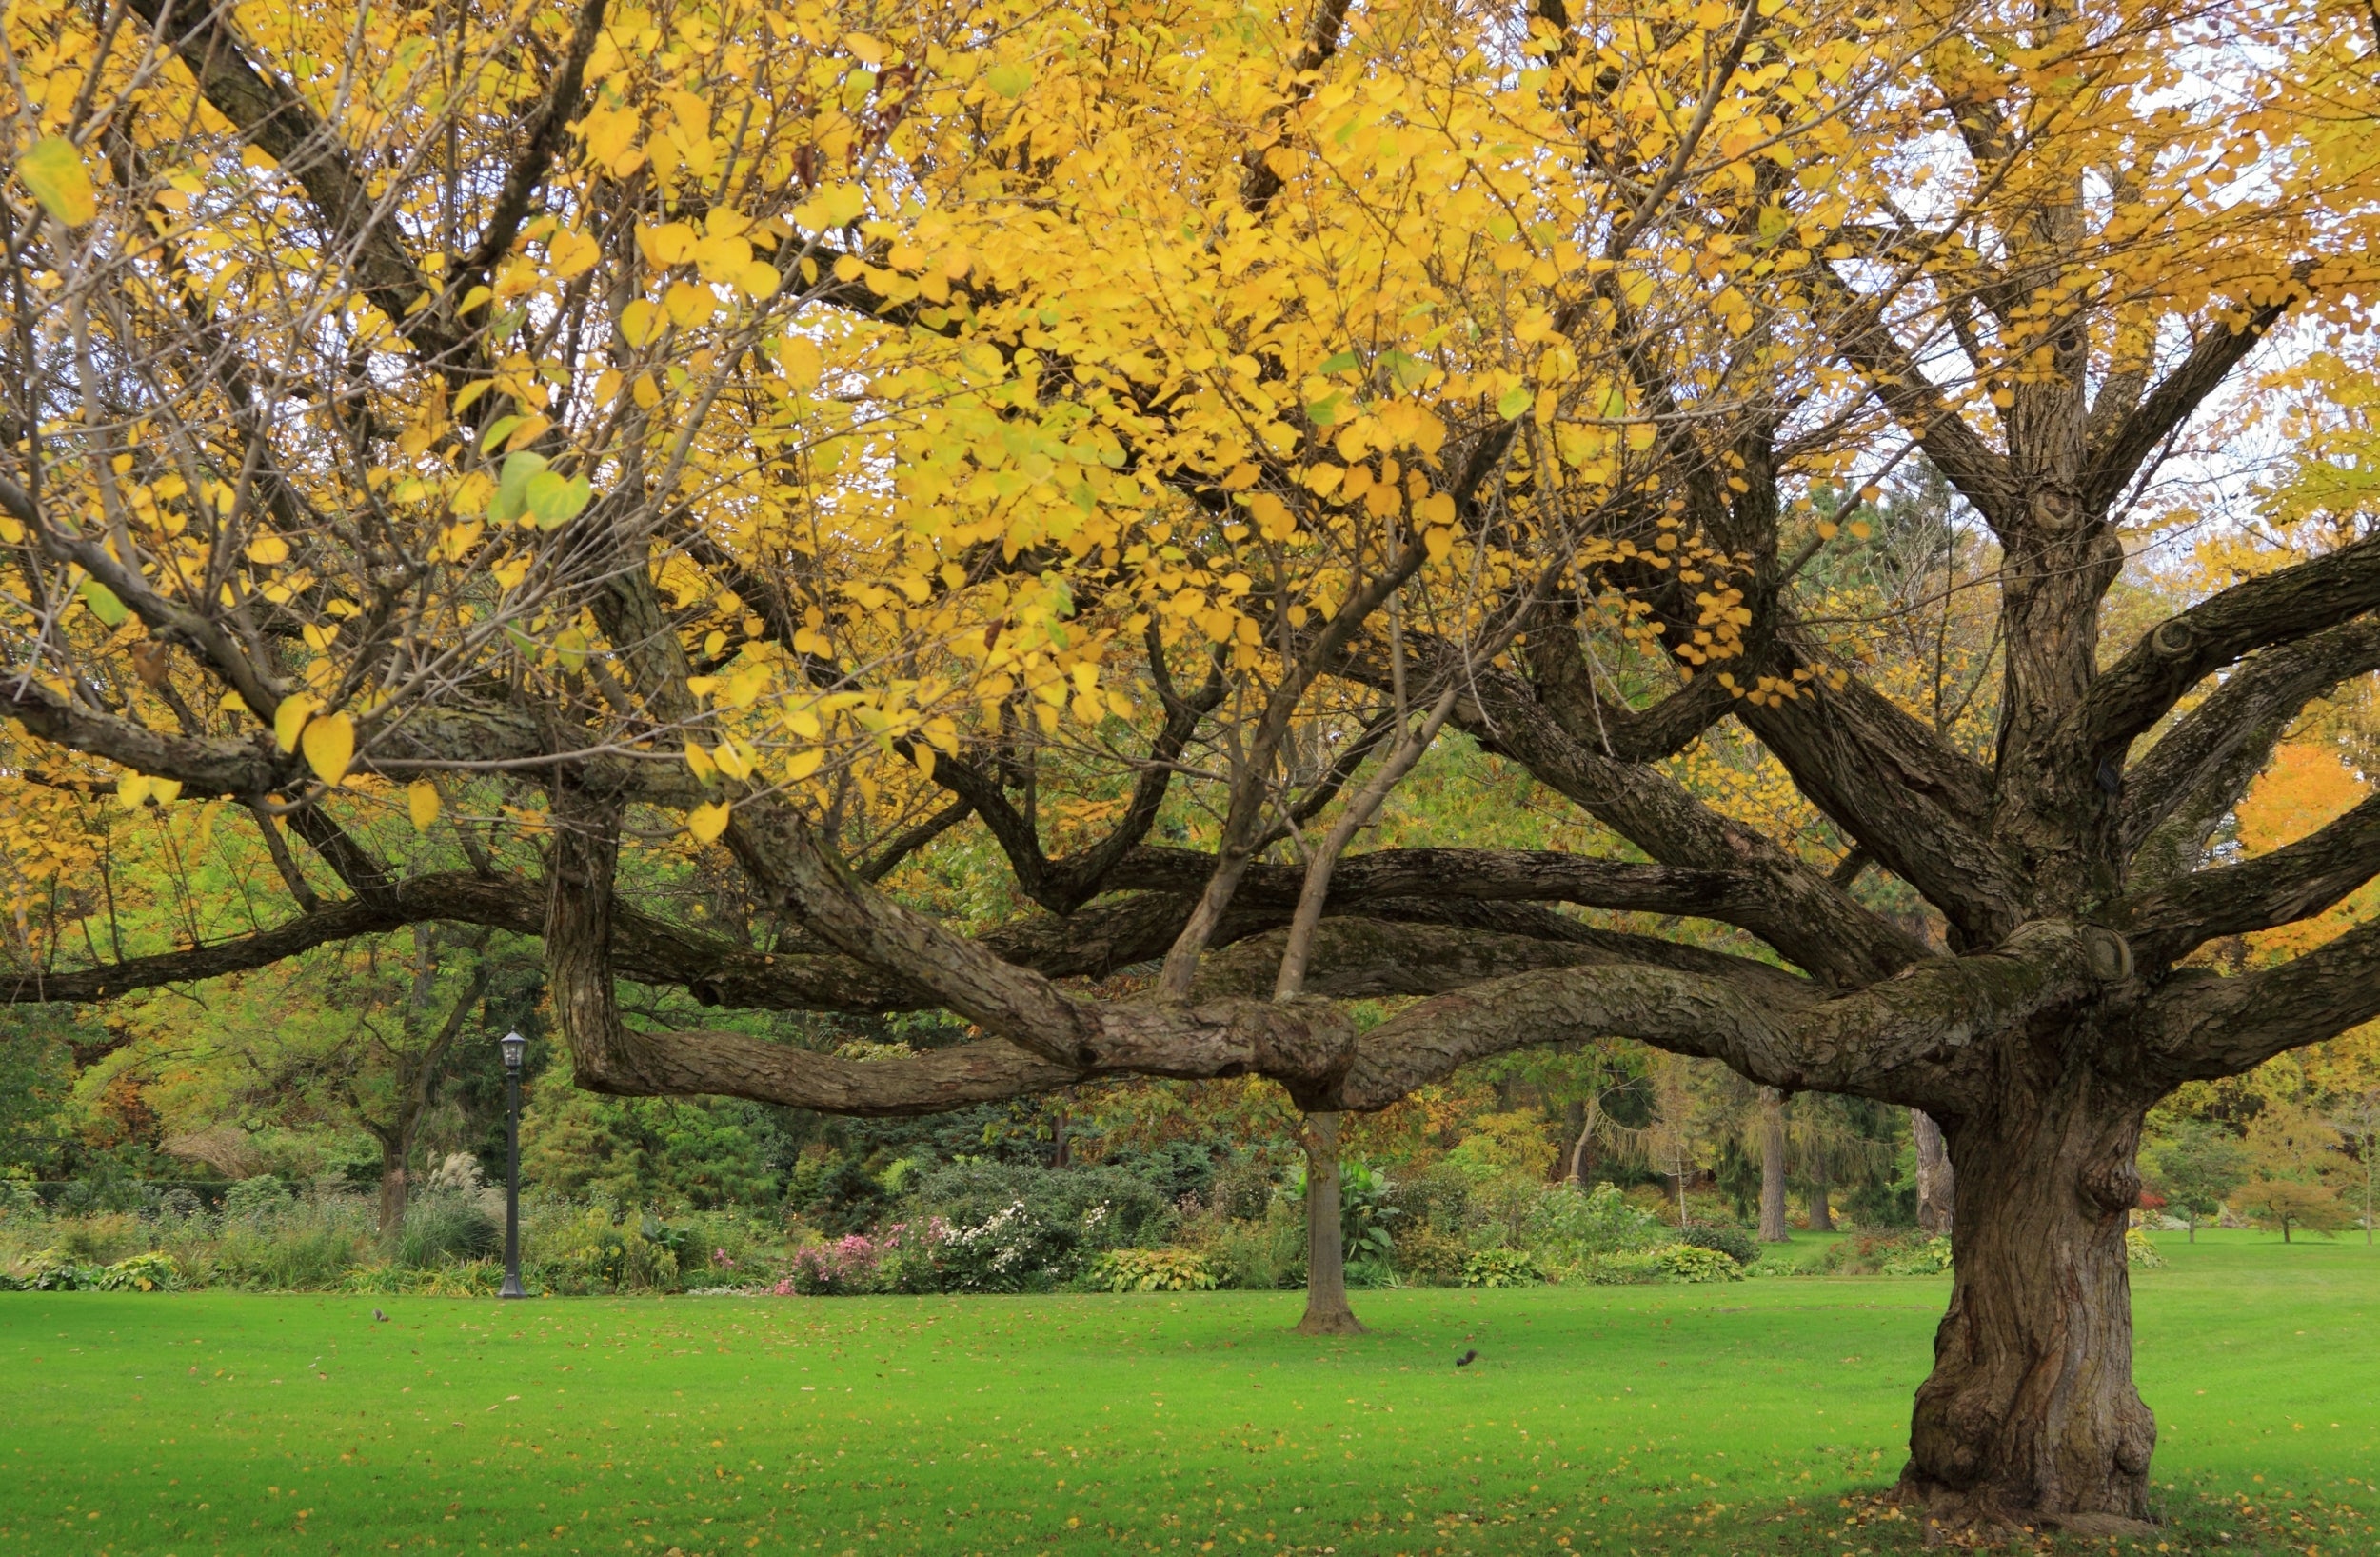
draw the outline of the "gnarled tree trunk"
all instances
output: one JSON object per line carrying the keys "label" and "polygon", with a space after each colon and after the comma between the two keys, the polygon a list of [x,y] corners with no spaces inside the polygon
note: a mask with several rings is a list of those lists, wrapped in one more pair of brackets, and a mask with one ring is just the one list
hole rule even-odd
{"label": "gnarled tree trunk", "polygon": [[[2148,1102],[2084,1070],[2073,1070],[2041,1087],[2012,1081],[1947,1130],[1960,1187],[1953,1228],[1955,1272],[1950,1306],[1936,1336],[1934,1370],[1917,1391],[1902,1493],[1924,1499],[1934,1516],[1949,1520],[2039,1521],[2105,1534],[2147,1518],[2154,1418],[2134,1388],[2125,1231],[2140,1188],[2133,1156]],[[2105,1043],[2056,1034],[2057,1052],[2091,1052]]]}
{"label": "gnarled tree trunk", "polygon": [[1781,1089],[1771,1087],[1759,1088],[1762,1168],[1758,1235],[1761,1242],[1787,1242],[1790,1237],[1787,1216],[1786,1153],[1787,1146]]}
{"label": "gnarled tree trunk", "polygon": [[1353,1313],[1346,1291],[1339,1205],[1339,1114],[1325,1111],[1308,1114],[1303,1136],[1307,1158],[1306,1203],[1308,1243],[1307,1307],[1297,1328],[1299,1333],[1318,1335],[1363,1334],[1363,1327]]}
{"label": "gnarled tree trunk", "polygon": [[1934,1235],[1947,1235],[1953,1228],[1955,1178],[1941,1128],[1925,1110],[1914,1108],[1909,1110],[1916,1159],[1917,1219],[1920,1229]]}

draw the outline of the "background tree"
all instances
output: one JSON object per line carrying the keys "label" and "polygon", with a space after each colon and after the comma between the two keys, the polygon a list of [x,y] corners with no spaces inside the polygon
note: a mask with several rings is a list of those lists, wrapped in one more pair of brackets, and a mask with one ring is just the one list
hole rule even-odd
{"label": "background tree", "polygon": [[2192,1243],[2199,1218],[2216,1216],[2225,1201],[2248,1177],[2251,1163],[2246,1148],[2231,1133],[2202,1120],[2183,1120],[2149,1148],[2145,1156],[2154,1184],[2170,1205],[2184,1215]]}

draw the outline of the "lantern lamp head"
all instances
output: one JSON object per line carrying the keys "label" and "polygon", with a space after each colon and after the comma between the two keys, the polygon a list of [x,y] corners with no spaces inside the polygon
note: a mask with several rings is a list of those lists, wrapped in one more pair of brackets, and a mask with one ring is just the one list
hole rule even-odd
{"label": "lantern lamp head", "polygon": [[517,1071],[522,1068],[528,1041],[515,1030],[506,1034],[500,1042],[505,1065],[508,1070]]}

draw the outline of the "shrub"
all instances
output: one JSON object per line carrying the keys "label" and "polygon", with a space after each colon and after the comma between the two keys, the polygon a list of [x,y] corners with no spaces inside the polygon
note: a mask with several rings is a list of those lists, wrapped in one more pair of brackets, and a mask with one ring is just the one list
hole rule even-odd
{"label": "shrub", "polygon": [[1154,1246],[1166,1241],[1178,1222],[1172,1206],[1148,1183],[1118,1168],[1095,1168],[1060,1171],[1026,1166],[966,1164],[942,1168],[922,1176],[908,1202],[910,1226],[926,1225],[939,1218],[948,1228],[936,1244],[947,1289],[978,1291],[1046,1290],[1071,1281],[1089,1259],[1109,1248]]}
{"label": "shrub", "polygon": [[105,1273],[102,1268],[78,1262],[60,1249],[44,1249],[32,1257],[29,1268],[21,1278],[23,1289],[41,1291],[96,1290]]}
{"label": "shrub", "polygon": [[1729,1256],[1740,1266],[1750,1266],[1761,1256],[1758,1244],[1749,1232],[1735,1227],[1693,1225],[1676,1230],[1676,1241],[1678,1245],[1716,1250]]}
{"label": "shrub", "polygon": [[1089,1267],[1085,1278],[1097,1289],[1114,1292],[1212,1290],[1219,1285],[1198,1253],[1178,1247],[1148,1249],[1112,1249],[1099,1256]]}
{"label": "shrub", "polygon": [[1537,1284],[1541,1278],[1533,1256],[1524,1250],[1497,1247],[1474,1252],[1463,1260],[1460,1278],[1463,1286],[1473,1288],[1511,1288]]}
{"label": "shrub", "polygon": [[223,1202],[223,1214],[228,1218],[254,1219],[274,1214],[288,1208],[291,1199],[290,1191],[280,1178],[271,1174],[263,1174],[236,1182],[227,1190]]}
{"label": "shrub", "polygon": [[477,1206],[459,1193],[440,1193],[423,1197],[408,1207],[397,1236],[394,1254],[397,1264],[420,1268],[486,1258],[496,1253],[502,1234],[494,1222]]}
{"label": "shrub", "polygon": [[807,1246],[795,1252],[790,1271],[776,1289],[782,1294],[797,1293],[814,1296],[848,1295],[876,1289],[880,1255],[874,1243],[864,1235],[851,1233],[833,1243]]}
{"label": "shrub", "polygon": [[1686,1283],[1724,1282],[1743,1279],[1743,1268],[1731,1256],[1719,1250],[1682,1244],[1672,1244],[1652,1251],[1650,1264],[1667,1279]]}
{"label": "shrub", "polygon": [[99,1272],[95,1285],[99,1290],[149,1292],[180,1289],[185,1284],[183,1273],[171,1255],[153,1251],[130,1256],[109,1266]]}
{"label": "shrub", "polygon": [[1211,1184],[1209,1199],[1214,1208],[1229,1218],[1240,1221],[1260,1221],[1265,1217],[1273,1190],[1272,1178],[1260,1165],[1252,1161],[1240,1161],[1231,1164],[1215,1174]]}
{"label": "shrub", "polygon": [[677,1249],[644,1235],[643,1220],[633,1227],[617,1224],[611,1211],[601,1207],[571,1208],[547,1204],[534,1216],[525,1217],[524,1263],[549,1290],[565,1295],[676,1290],[681,1281],[681,1268]]}
{"label": "shrub", "polygon": [[1953,1266],[1951,1239],[1936,1235],[1919,1240],[1902,1240],[1897,1247],[1888,1250],[1877,1262],[1881,1274],[1895,1276],[1942,1274],[1951,1270]]}
{"label": "shrub", "polygon": [[1460,1284],[1468,1248],[1459,1236],[1425,1223],[1410,1223],[1398,1228],[1395,1247],[1398,1268],[1408,1281],[1425,1285],[1449,1286]]}
{"label": "shrub", "polygon": [[1928,1274],[1949,1269],[1948,1240],[1938,1240],[1943,1246],[1938,1264],[1928,1248],[1938,1239],[1932,1235],[1897,1230],[1881,1232],[1853,1232],[1829,1248],[1820,1261],[1824,1270],[1834,1274]]}
{"label": "shrub", "polygon": [[1671,1239],[1652,1215],[1629,1202],[1616,1187],[1604,1182],[1586,1191],[1566,1183],[1546,1188],[1521,1220],[1520,1242],[1541,1257],[1550,1256],[1563,1263],[1587,1264],[1600,1257],[1658,1247]]}
{"label": "shrub", "polygon": [[2167,1263],[2144,1229],[2131,1227],[2126,1233],[2127,1264],[2144,1268],[2163,1268]]}

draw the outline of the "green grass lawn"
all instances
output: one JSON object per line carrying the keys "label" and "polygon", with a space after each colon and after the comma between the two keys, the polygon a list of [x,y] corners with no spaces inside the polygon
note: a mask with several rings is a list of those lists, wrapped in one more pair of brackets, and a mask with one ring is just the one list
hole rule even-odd
{"label": "green grass lawn", "polygon": [[[1295,1294],[1047,1298],[544,1300],[525,1304],[310,1296],[20,1294],[0,1297],[0,1553],[550,1552],[555,1553],[926,1552],[1851,1553],[1915,1550],[1915,1532],[1857,1494],[1888,1485],[1902,1460],[1909,1392],[1923,1373],[1947,1279],[1795,1279],[1721,1286],[1359,1293],[1372,1336],[1322,1343],[1294,1337]],[[2160,1238],[2172,1266],[2136,1277],[2140,1381],[2161,1422],[2156,1472],[2174,1551],[2378,1551],[2380,1253],[2348,1241],[2296,1243],[2236,1233]]]}

